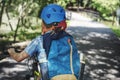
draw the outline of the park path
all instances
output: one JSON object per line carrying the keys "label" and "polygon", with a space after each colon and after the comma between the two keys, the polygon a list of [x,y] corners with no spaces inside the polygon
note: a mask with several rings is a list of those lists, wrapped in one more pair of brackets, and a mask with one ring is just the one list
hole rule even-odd
{"label": "park path", "polygon": [[[85,56],[86,54],[86,64],[85,71],[84,80],[120,80],[120,46],[120,42],[111,30],[106,26],[105,25],[94,21],[89,18],[83,17],[84,16],[79,13],[76,13],[72,12],[72,18],[70,21],[69,26],[67,30],[74,38],[77,44],[77,46],[79,50],[79,52],[84,53]],[[24,61],[20,63],[18,63],[9,57],[5,57],[7,58],[0,60],[0,80],[25,80],[23,79],[26,74],[29,73],[26,63],[27,60]]]}
{"label": "park path", "polygon": [[84,53],[84,54],[86,57],[86,64],[85,71],[84,80],[120,80],[120,42],[119,40],[111,30],[110,28],[109,28],[105,25],[99,22],[93,21],[92,19],[81,16],[83,15],[79,13],[72,12],[72,17],[67,31],[71,34],[72,34],[77,44],[77,46],[79,50],[79,52]]}

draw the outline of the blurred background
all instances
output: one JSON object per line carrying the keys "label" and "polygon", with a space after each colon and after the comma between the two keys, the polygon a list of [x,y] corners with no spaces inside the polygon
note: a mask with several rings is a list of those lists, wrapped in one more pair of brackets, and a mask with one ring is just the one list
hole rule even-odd
{"label": "blurred background", "polygon": [[[75,20],[73,20],[76,18],[82,18],[77,16],[80,15],[84,17],[86,17],[92,20],[91,22],[98,22],[106,25],[110,28],[117,38],[117,40],[119,39],[120,41],[120,22],[118,22],[117,11],[120,7],[120,0],[0,0],[0,80],[17,80],[15,79],[13,78],[18,78],[18,79],[19,80],[21,80],[21,78],[19,79],[18,75],[24,76],[24,73],[29,72],[25,69],[27,69],[26,62],[26,60],[21,63],[17,63],[8,56],[10,55],[5,55],[6,52],[7,54],[7,49],[12,46],[12,47],[16,47],[19,48],[18,51],[22,51],[32,39],[41,34],[41,23],[40,14],[43,7],[51,3],[59,4],[59,5],[63,6],[66,11],[66,17],[67,19],[68,27],[74,24],[76,25]],[[88,50],[87,46],[90,48],[92,47],[88,46],[82,44],[82,47],[80,47],[81,43],[82,42],[86,44],[88,44],[84,36],[88,33],[86,32],[88,29],[89,28],[81,27],[79,24],[79,29],[77,26],[76,28],[70,27],[67,32],[72,31],[70,32],[74,31],[74,35],[73,33],[74,38],[76,38],[76,43],[79,37],[84,39],[79,43],[78,44],[78,49],[79,47],[81,51],[85,52],[84,48],[85,49]],[[84,80],[111,80],[113,79],[108,78],[105,77],[101,78],[99,77],[103,76],[105,76],[101,73],[98,77],[97,76],[93,74],[94,77],[97,77],[97,78],[93,78],[89,73],[88,71],[94,69],[95,66],[92,66],[94,68],[88,68],[86,74],[86,75],[88,78]],[[110,60],[112,61],[116,64],[114,65],[115,67],[117,62],[117,69],[115,70],[118,70],[117,75],[120,75],[119,73],[120,69],[119,65],[120,57],[118,56],[117,56],[119,53],[119,46],[118,42],[120,42],[119,40],[117,43],[117,46],[114,48],[117,50],[117,54],[115,55],[115,60]],[[93,32],[98,29],[100,30],[104,33],[105,28],[101,29],[102,28],[99,29],[98,24],[97,25],[93,25],[97,27],[89,30]],[[92,53],[90,53],[90,56],[88,56],[88,62],[88,66],[91,67],[93,64],[89,62],[90,61],[89,57],[92,55]],[[106,74],[110,72],[107,70],[108,66],[106,69],[106,70],[99,71],[98,73],[104,71],[102,72],[106,71],[104,74]],[[114,50],[110,45],[109,49],[108,47],[105,47],[109,50]],[[90,45],[94,45],[91,42],[93,42],[94,43],[96,39],[95,39],[92,41],[91,39]],[[96,48],[96,46],[99,47],[98,45],[103,43],[96,44],[99,42],[97,42],[94,44]],[[102,36],[103,39],[103,36],[105,40],[106,36],[101,34],[100,37]],[[104,50],[100,51],[100,53],[102,53],[106,52]],[[100,47],[100,48],[107,46],[108,46],[108,44]],[[116,39],[113,39],[113,34],[112,37],[112,42]],[[92,33],[92,35],[97,35],[96,33]],[[96,51],[95,53],[99,52],[98,51],[97,51],[93,49],[91,50]],[[104,62],[108,63],[107,62],[110,64],[111,63],[110,61]],[[103,41],[106,43],[109,41],[107,40],[108,41]],[[107,56],[108,58],[107,60],[111,57]],[[107,34],[109,31],[105,33]],[[93,55],[91,59],[94,57]],[[118,79],[114,79],[113,80],[117,80]],[[83,23],[86,24],[87,26],[87,23]],[[83,30],[84,32],[80,31]],[[83,36],[79,35],[82,34]],[[76,17],[74,18],[74,19],[72,17]],[[90,34],[89,38],[91,36]],[[16,71],[17,69],[18,71],[18,72]],[[96,71],[95,71],[96,73],[98,72]]]}
{"label": "blurred background", "polygon": [[[111,26],[116,26],[116,11],[120,4],[120,0],[106,0],[108,1],[100,0],[35,0],[16,0],[18,1],[10,0],[0,0],[0,40],[5,39],[3,40],[17,41],[21,41],[29,39],[31,39],[36,36],[36,35],[41,33],[40,26],[40,18],[39,20],[40,15],[37,13],[40,13],[43,7],[48,4],[52,3],[56,3],[62,6],[67,10],[77,11],[80,12],[86,16],[93,18],[94,20],[101,21]],[[25,35],[27,36],[24,36]]]}

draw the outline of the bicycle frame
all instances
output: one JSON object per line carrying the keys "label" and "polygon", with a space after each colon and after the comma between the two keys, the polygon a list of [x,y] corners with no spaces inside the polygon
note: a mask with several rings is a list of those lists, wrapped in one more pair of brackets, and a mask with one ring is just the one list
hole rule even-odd
{"label": "bicycle frame", "polygon": [[[33,59],[32,68],[32,75],[34,79],[35,80],[41,80],[42,74],[41,76],[39,63],[35,56],[31,59]],[[83,53],[80,53],[80,62],[81,66],[79,74],[79,76],[78,80],[83,80],[84,78],[84,71],[86,62],[85,57]],[[25,79],[28,80],[30,79]]]}

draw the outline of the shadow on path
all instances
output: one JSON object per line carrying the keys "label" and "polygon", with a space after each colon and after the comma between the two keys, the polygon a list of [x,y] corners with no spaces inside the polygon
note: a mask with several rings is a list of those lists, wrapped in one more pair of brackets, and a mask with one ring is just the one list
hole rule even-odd
{"label": "shadow on path", "polygon": [[84,53],[86,55],[87,63],[86,61],[85,73],[84,80],[118,80],[118,79],[120,80],[120,62],[119,64],[120,60],[120,42],[117,38],[112,32],[109,28],[107,28],[103,27],[105,28],[100,27],[102,28],[97,28],[77,26],[70,26],[67,31],[71,34],[72,34],[77,44],[77,46],[80,52]]}
{"label": "shadow on path", "polygon": [[28,67],[27,69],[26,61],[24,61],[20,63],[18,63],[9,57],[7,57],[1,60],[0,61],[0,80],[25,80],[25,76],[28,72]]}

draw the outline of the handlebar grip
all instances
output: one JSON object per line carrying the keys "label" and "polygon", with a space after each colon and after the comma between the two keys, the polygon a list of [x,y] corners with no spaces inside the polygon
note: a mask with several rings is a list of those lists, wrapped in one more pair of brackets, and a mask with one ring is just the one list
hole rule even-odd
{"label": "handlebar grip", "polygon": [[3,54],[8,55],[9,55],[8,51],[6,49],[5,51],[4,49]]}

